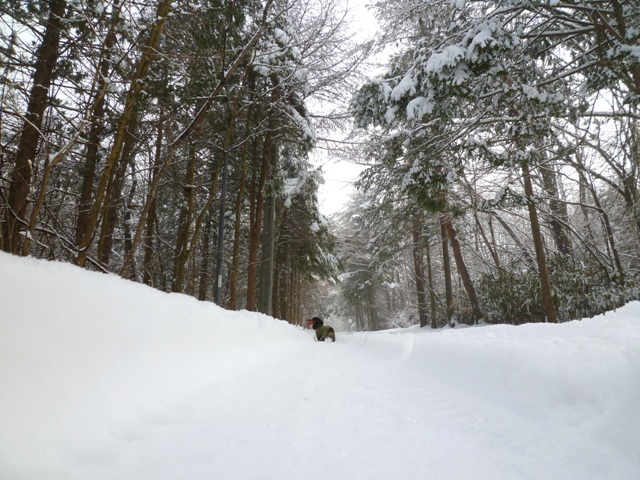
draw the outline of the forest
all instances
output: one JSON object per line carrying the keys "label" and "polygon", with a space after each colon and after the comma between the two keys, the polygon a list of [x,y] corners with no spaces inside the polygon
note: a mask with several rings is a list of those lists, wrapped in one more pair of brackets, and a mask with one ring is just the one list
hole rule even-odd
{"label": "forest", "polygon": [[[369,35],[353,4],[342,0],[8,0],[0,3],[0,248],[12,254],[60,261],[119,276],[168,292],[179,292],[235,310],[259,311],[297,325],[314,314],[330,318],[341,329],[370,330],[417,325],[435,328],[456,324],[558,322],[593,316],[640,298],[640,6],[636,0],[374,0],[367,6],[379,22]],[[354,194],[339,212],[328,216],[321,212],[317,193],[325,177],[317,158],[332,158],[362,166]]]}

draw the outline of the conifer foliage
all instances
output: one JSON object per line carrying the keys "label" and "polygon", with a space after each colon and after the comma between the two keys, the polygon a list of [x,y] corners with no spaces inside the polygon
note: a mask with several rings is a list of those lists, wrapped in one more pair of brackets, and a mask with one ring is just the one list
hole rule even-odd
{"label": "conifer foliage", "polygon": [[[223,306],[264,311],[295,322],[301,311],[301,301],[312,279],[336,277],[337,269],[332,237],[317,205],[318,184],[323,180],[308,158],[317,141],[310,104],[339,88],[362,55],[346,56],[361,49],[347,37],[343,6],[332,0],[150,0],[12,1],[0,5],[0,247],[7,252],[72,262],[84,267],[114,273],[162,289],[213,299],[217,257]],[[216,249],[220,232],[222,251]]]}
{"label": "conifer foliage", "polygon": [[[460,320],[514,323],[567,320],[601,312],[638,297],[639,198],[638,194],[640,77],[640,6],[630,1],[579,2],[541,1],[378,1],[375,7],[384,32],[381,46],[392,51],[386,72],[366,82],[354,95],[351,105],[356,127],[369,146],[363,157],[368,165],[360,182],[369,197],[382,198],[392,187],[401,202],[421,209],[432,217],[430,236],[441,239],[444,247],[432,265],[441,281],[435,280],[439,324]],[[423,275],[422,262],[415,262],[414,277]],[[407,288],[423,283],[409,278]]]}

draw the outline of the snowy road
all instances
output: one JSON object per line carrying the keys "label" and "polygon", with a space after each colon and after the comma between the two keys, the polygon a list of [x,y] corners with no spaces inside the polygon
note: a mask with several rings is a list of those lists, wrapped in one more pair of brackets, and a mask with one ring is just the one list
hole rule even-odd
{"label": "snowy road", "polygon": [[[322,344],[311,341],[272,358],[241,375],[209,385],[170,409],[148,416],[143,423],[121,434],[126,438],[135,439],[115,453],[115,463],[104,468],[93,466],[91,478],[152,478],[156,479],[209,478],[218,471],[233,472],[228,478],[247,479],[301,478],[306,479],[383,479],[398,478],[398,457],[404,460],[403,478],[420,478],[436,464],[440,468],[450,461],[455,448],[447,443],[448,418],[451,408],[443,395],[429,394],[423,390],[430,387],[409,372],[405,372],[346,343]],[[420,405],[426,398],[431,405]]]}
{"label": "snowy road", "polygon": [[640,469],[640,302],[636,302],[604,316],[560,325],[489,326],[437,330],[412,328],[385,332],[349,334],[338,332],[337,343],[314,343],[312,333],[260,314],[227,311],[182,295],[169,295],[113,276],[91,273],[68,265],[0,255],[0,480],[466,480],[637,480]]}
{"label": "snowy road", "polygon": [[[84,450],[78,458],[90,461],[75,473],[80,478],[103,480],[146,479],[163,480],[220,478],[216,472],[225,472],[224,479],[334,479],[424,479],[436,475],[440,479],[478,478],[497,479],[586,478],[598,471],[605,478],[618,478],[606,458],[585,456],[575,431],[549,431],[547,423],[521,417],[463,393],[408,368],[400,361],[391,362],[356,345],[351,336],[342,335],[337,343],[301,343],[258,364],[247,366],[246,371],[208,385],[169,408],[145,415],[139,423],[112,432],[117,441],[109,450],[100,444],[95,452]],[[562,476],[565,459],[572,465],[571,470]],[[575,463],[582,463],[581,471],[576,471]]]}
{"label": "snowy road", "polygon": [[[442,389],[398,365],[394,365],[346,342],[343,335],[339,342],[322,344],[310,341],[274,356],[242,373],[207,386],[169,408],[146,416],[140,423],[114,433],[119,441],[104,459],[104,444],[94,453],[84,452],[81,457],[97,459],[78,477],[101,479],[151,478],[161,480],[214,478],[216,472],[234,472],[225,478],[250,479],[300,478],[305,479],[368,479],[421,478],[433,468],[441,474],[449,463],[453,479],[465,454],[456,452],[470,452],[477,461],[475,467],[481,467],[488,459],[477,434],[478,427],[469,408],[447,398]],[[403,459],[402,477],[398,477],[398,458]]]}

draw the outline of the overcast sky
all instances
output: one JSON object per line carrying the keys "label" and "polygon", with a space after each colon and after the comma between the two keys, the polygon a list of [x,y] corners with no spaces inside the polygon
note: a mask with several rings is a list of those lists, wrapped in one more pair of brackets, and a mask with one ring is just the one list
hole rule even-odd
{"label": "overcast sky", "polygon": [[[324,152],[317,151],[315,155],[314,163],[319,166],[321,165],[324,173],[325,184],[320,186],[319,193],[320,212],[326,215],[330,215],[339,211],[345,206],[350,195],[354,191],[353,184],[364,167],[329,156]],[[372,14],[366,9],[366,5],[370,4],[373,0],[343,0],[350,10],[356,36],[363,39],[375,33],[377,22]],[[336,132],[333,138],[344,139],[350,132]]]}

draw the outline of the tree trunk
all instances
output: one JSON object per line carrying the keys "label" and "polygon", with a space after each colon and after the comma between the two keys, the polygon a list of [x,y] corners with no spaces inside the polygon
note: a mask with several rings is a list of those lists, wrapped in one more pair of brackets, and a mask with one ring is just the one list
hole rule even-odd
{"label": "tree trunk", "polygon": [[525,263],[532,268],[535,268],[537,264],[534,260],[529,250],[522,242],[520,238],[507,222],[495,212],[491,211],[490,213],[500,224],[505,231],[511,238],[515,244],[519,247],[522,255],[521,256]]}
{"label": "tree trunk", "polygon": [[369,316],[370,330],[375,331],[379,330],[380,328],[379,324],[378,309],[376,291],[375,285],[372,278],[370,280],[370,284],[368,288],[368,310]]}
{"label": "tree trunk", "polygon": [[564,226],[568,221],[568,213],[566,203],[562,202],[559,197],[558,178],[554,167],[552,166],[541,166],[540,169],[542,179],[545,190],[549,198],[549,207],[551,214],[549,222],[557,250],[563,255],[570,257],[573,255],[571,241]]}
{"label": "tree trunk", "polygon": [[36,53],[36,61],[32,84],[25,120],[22,129],[8,193],[5,217],[2,227],[2,249],[7,252],[18,254],[21,252],[21,225],[27,224],[27,211],[29,194],[32,186],[33,176],[32,165],[35,159],[45,110],[48,102],[48,92],[54,75],[54,71],[59,55],[60,32],[63,26],[63,18],[66,7],[66,0],[50,0],[50,11],[42,42]]}
{"label": "tree trunk", "polygon": [[[156,201],[154,196],[150,203],[150,211],[145,222],[144,255],[143,283],[147,285],[152,285],[152,277],[151,273],[153,270],[152,266],[154,250],[153,245],[154,232],[156,221]],[[158,124],[153,167],[150,174],[150,180],[152,184],[157,171],[160,167],[162,158],[162,147],[164,135],[164,119],[162,115]]]}
{"label": "tree trunk", "polygon": [[98,247],[98,257],[104,266],[108,266],[110,262],[111,254],[113,247],[113,237],[118,217],[118,211],[122,201],[122,193],[127,166],[134,162],[134,152],[136,145],[136,140],[135,131],[137,127],[137,113],[132,118],[125,135],[125,141],[118,167],[109,180],[104,208],[102,212],[102,217]]}
{"label": "tree trunk", "polygon": [[[248,150],[250,143],[247,141],[243,147],[239,176],[239,184],[235,207],[234,232],[234,237],[232,261],[229,277],[230,292],[229,305],[229,310],[236,310],[238,307],[238,296],[237,292],[238,288],[239,268],[240,259],[239,254],[242,226],[241,218],[243,207],[245,193],[246,179],[246,169]],[[246,124],[244,138],[248,139],[250,135],[252,113],[253,109],[251,104],[247,111]],[[257,139],[252,142],[254,146],[254,159],[257,148]]]}
{"label": "tree trunk", "polygon": [[[285,271],[290,268],[290,255],[288,255],[290,248],[289,242],[278,242],[277,248],[274,241],[274,258],[273,275],[272,316],[280,319],[287,320],[286,308],[287,298],[285,293],[287,276]],[[287,218],[288,209],[278,208],[278,215],[276,231],[281,233],[282,227]]]}
{"label": "tree trunk", "polygon": [[[267,198],[264,216],[264,225],[262,233],[262,256],[260,264],[259,303],[259,312],[269,315],[273,313],[273,291],[274,269],[275,226],[276,204],[274,195],[272,194]],[[270,168],[274,168],[273,164]]]}
{"label": "tree trunk", "polygon": [[146,201],[140,215],[140,220],[135,233],[132,243],[132,249],[130,253],[124,260],[122,268],[120,270],[119,275],[124,276],[129,268],[138,245],[142,236],[146,219],[150,209],[151,203],[155,198],[159,184],[159,180],[162,176],[169,164],[172,162],[177,150],[190,136],[193,131],[201,124],[214,101],[217,99],[220,92],[244,61],[246,56],[251,52],[257,43],[268,22],[268,13],[273,1],[274,0],[266,0],[263,6],[261,23],[257,30],[238,55],[231,66],[225,71],[221,73],[221,78],[201,108],[191,122],[173,142],[169,146],[166,156],[153,182],[150,186]]}
{"label": "tree trunk", "polygon": [[[131,224],[131,213],[135,207],[134,206],[134,201],[137,187],[136,167],[132,157],[130,160],[131,176],[131,187],[127,196],[124,213],[124,252],[125,256],[129,253],[132,247],[132,239],[130,226]],[[136,267],[134,263],[130,272],[129,273],[128,278],[132,280],[136,280]]]}
{"label": "tree trunk", "polygon": [[424,272],[423,249],[424,239],[422,235],[423,220],[422,215],[415,214],[412,219],[413,254],[414,272],[415,278],[416,290],[420,327],[426,326],[429,320],[427,310]]}
{"label": "tree trunk", "polygon": [[[631,173],[627,178],[627,182],[634,182],[625,186],[625,190],[631,190],[634,203],[631,213],[635,221],[636,235],[636,253],[635,258],[631,260],[632,265],[637,268],[640,264],[640,194],[639,187],[640,165],[640,126],[637,120],[630,120],[630,139],[629,152],[631,167]],[[633,110],[637,117],[640,111],[637,107]],[[639,80],[640,78],[640,66],[637,68]]]}
{"label": "tree trunk", "polygon": [[153,25],[142,55],[132,79],[127,94],[124,109],[117,126],[112,147],[106,160],[105,166],[99,182],[93,207],[90,213],[82,240],[78,246],[80,251],[77,261],[78,265],[83,267],[89,254],[89,246],[91,245],[102,207],[106,197],[108,184],[112,175],[112,171],[121,155],[126,134],[131,120],[135,114],[137,102],[150,66],[157,56],[157,50],[164,25],[171,7],[171,0],[162,0],[158,5]]}
{"label": "tree trunk", "polygon": [[457,269],[470,302],[473,310],[474,322],[477,324],[483,317],[477,296],[467,268],[462,255],[461,248],[451,221],[451,217],[450,214],[444,214],[444,226],[450,242],[453,251]]}
{"label": "tree trunk", "polygon": [[446,311],[447,323],[451,325],[454,313],[453,286],[452,288],[451,270],[447,236],[444,215],[440,215],[440,227],[443,262],[443,271],[445,287]]}
{"label": "tree trunk", "polygon": [[82,179],[75,236],[76,245],[80,244],[88,225],[92,202],[94,185],[98,160],[99,145],[102,138],[104,127],[105,103],[104,96],[107,86],[106,80],[109,76],[110,69],[112,65],[112,49],[116,41],[116,26],[119,19],[119,0],[113,0],[113,16],[111,26],[105,38],[102,53],[97,83],[99,87],[87,142],[85,162],[81,169]]}
{"label": "tree trunk", "polygon": [[431,328],[433,329],[437,328],[437,319],[436,298],[435,287],[433,279],[433,273],[431,253],[431,248],[429,239],[427,239],[425,243],[426,252],[427,260],[427,275],[429,292],[430,306],[431,324]]}
{"label": "tree trunk", "polygon": [[205,225],[202,246],[202,253],[201,251],[202,258],[200,268],[198,294],[198,299],[204,302],[207,298],[209,273],[210,257],[210,252],[211,232],[212,224],[211,215],[208,215]]}
{"label": "tree trunk", "polygon": [[176,247],[176,253],[174,265],[174,280],[172,288],[173,292],[182,292],[184,287],[185,271],[185,267],[188,259],[189,247],[189,241],[191,234],[191,227],[194,210],[194,204],[195,188],[194,184],[195,178],[195,168],[196,152],[195,145],[191,144],[189,148],[189,157],[187,163],[187,170],[185,174],[184,184],[183,188],[184,202],[180,218],[181,220],[178,233]]}
{"label": "tree trunk", "polygon": [[247,310],[252,311],[257,311],[257,288],[258,254],[262,220],[264,205],[264,189],[269,173],[269,155],[268,153],[271,149],[272,138],[273,134],[270,128],[264,141],[259,178],[257,182],[254,175],[252,194],[253,213],[250,220],[249,247],[249,252],[247,272]]}
{"label": "tree trunk", "polygon": [[591,185],[587,185],[587,187],[590,192],[597,211],[599,212],[605,237],[605,243],[610,254],[612,256],[615,267],[615,274],[610,276],[620,285],[624,285],[625,281],[625,274],[618,251],[612,227],[607,213],[602,206],[595,188]]}
{"label": "tree trunk", "polygon": [[493,229],[491,222],[491,217],[489,217],[489,225],[491,233],[491,242],[487,237],[483,227],[478,216],[478,212],[474,210],[474,217],[477,230],[484,242],[495,264],[497,269],[500,269],[500,262],[495,245],[495,237]]}
{"label": "tree trunk", "polygon": [[528,209],[538,268],[539,278],[541,289],[541,298],[547,323],[558,323],[555,307],[553,300],[552,290],[546,263],[543,241],[536,209],[533,199],[534,197],[533,188],[530,175],[529,165],[527,161],[523,161],[522,166],[524,189],[525,194],[528,199]]}

